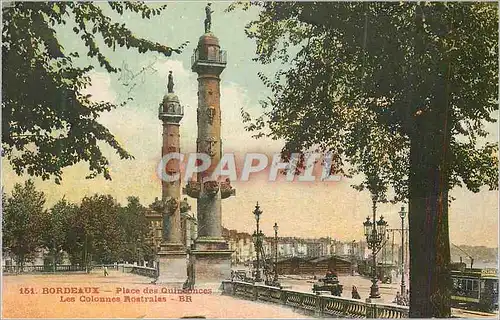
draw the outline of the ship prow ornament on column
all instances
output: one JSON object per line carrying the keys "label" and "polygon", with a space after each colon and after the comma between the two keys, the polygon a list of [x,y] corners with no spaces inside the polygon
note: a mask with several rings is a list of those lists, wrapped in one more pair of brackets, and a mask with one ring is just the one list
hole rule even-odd
{"label": "ship prow ornament on column", "polygon": [[[172,181],[167,181],[162,178],[162,200],[154,203],[154,208],[163,214],[163,235],[158,254],[158,267],[159,275],[155,282],[158,284],[168,284],[175,287],[181,287],[185,281],[187,276],[187,260],[186,249],[183,244],[182,237],[180,211],[180,199],[181,193],[180,182],[180,162],[176,159],[172,159],[166,163],[165,173],[172,176],[178,175],[179,179]],[[172,71],[170,71],[168,77],[168,83],[167,87],[168,91],[165,95],[159,109],[159,118],[162,122],[163,126],[163,135],[162,157],[170,153],[180,153],[180,139],[179,128],[184,112],[183,107],[173,89],[174,85]]]}
{"label": "ship prow ornament on column", "polygon": [[188,181],[183,193],[197,199],[198,236],[190,256],[190,262],[194,275],[195,287],[218,287],[222,280],[229,279],[231,271],[231,251],[227,242],[222,236],[221,200],[236,194],[228,178],[222,181],[210,179],[221,158],[222,152],[221,128],[220,87],[220,75],[226,66],[226,53],[220,49],[219,40],[210,30],[211,26],[211,9],[209,3],[206,8],[205,33],[199,39],[197,47],[194,51],[192,58],[192,71],[198,73],[198,97],[197,120],[198,131],[197,146],[197,152],[207,154],[211,159],[211,166],[203,172],[197,174],[196,181],[192,180]]}

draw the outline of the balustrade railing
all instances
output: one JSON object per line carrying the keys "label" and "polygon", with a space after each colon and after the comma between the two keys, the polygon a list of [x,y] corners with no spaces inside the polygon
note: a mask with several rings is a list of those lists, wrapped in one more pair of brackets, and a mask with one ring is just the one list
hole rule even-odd
{"label": "balustrade railing", "polygon": [[92,269],[95,270],[101,270],[105,267],[107,267],[109,271],[110,270],[118,270],[119,266],[118,264],[102,264],[98,265],[92,265]]}
{"label": "balustrade railing", "polygon": [[191,65],[193,66],[198,63],[211,63],[226,64],[227,62],[227,54],[225,50],[217,50],[204,52],[200,52],[198,48],[196,48],[193,53],[191,57]]}
{"label": "balustrade railing", "polygon": [[3,266],[2,270],[4,274],[8,274],[31,273],[56,272],[68,272],[81,271],[85,271],[85,267],[78,265],[56,265],[55,271],[53,265],[35,265],[15,266],[9,265],[11,266]]}
{"label": "balustrade railing", "polygon": [[157,269],[148,267],[138,266],[128,266],[128,267],[124,267],[124,272],[125,270],[125,268],[129,269],[127,271],[131,273],[135,274],[152,278],[156,278],[158,277],[158,273]]}
{"label": "balustrade railing", "polygon": [[[4,274],[36,273],[64,272],[86,271],[85,266],[81,265],[56,265],[55,271],[53,265],[35,265],[15,266],[9,265],[11,266],[3,266],[2,270]],[[106,267],[110,270],[116,270],[121,269],[121,271],[136,274],[153,278],[157,278],[157,269],[140,266],[119,264],[104,264],[102,265],[93,265],[88,268],[95,270],[101,270]]]}
{"label": "balustrade railing", "polygon": [[223,282],[223,293],[229,295],[246,299],[257,300],[289,306],[296,309],[322,317],[372,318],[407,318],[408,314],[409,308],[405,306],[398,306],[386,304],[381,304],[369,303],[358,300],[334,296],[326,294],[317,294],[277,288],[259,284],[255,284],[239,281],[233,281],[227,280]]}

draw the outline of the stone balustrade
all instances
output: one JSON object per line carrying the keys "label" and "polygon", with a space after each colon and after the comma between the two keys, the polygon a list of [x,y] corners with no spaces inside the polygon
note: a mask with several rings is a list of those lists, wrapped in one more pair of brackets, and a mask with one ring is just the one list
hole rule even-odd
{"label": "stone balustrade", "polygon": [[255,284],[239,281],[233,281],[227,280],[222,282],[223,290],[223,294],[258,301],[281,304],[319,317],[336,317],[359,318],[407,318],[408,314],[409,308],[405,306],[398,306],[394,305],[369,303],[353,299],[334,296],[327,294],[318,294],[277,288],[260,284]]}
{"label": "stone balustrade", "polygon": [[148,267],[133,265],[135,266],[124,266],[124,272],[127,272],[135,274],[152,278],[156,278],[158,277],[158,273],[157,269]]}
{"label": "stone balustrade", "polygon": [[100,264],[98,265],[92,265],[92,270],[103,270],[105,266],[106,268],[107,266],[108,270],[118,270],[120,264]]}
{"label": "stone balustrade", "polygon": [[33,273],[42,273],[47,272],[45,273],[56,272],[66,272],[85,271],[85,267],[78,265],[56,265],[55,271],[53,265],[27,265],[23,266],[3,266],[2,271],[5,274]]}
{"label": "stone balustrade", "polygon": [[[3,266],[1,271],[5,274],[35,273],[50,273],[55,272],[78,272],[87,271],[84,265],[58,264],[54,267],[51,265],[26,265],[22,267],[20,266]],[[117,264],[100,264],[98,265],[89,265],[88,270],[101,270],[106,267],[110,270],[118,270],[119,267],[123,267],[125,265]],[[127,272],[131,272],[132,265],[129,265],[127,271]]]}

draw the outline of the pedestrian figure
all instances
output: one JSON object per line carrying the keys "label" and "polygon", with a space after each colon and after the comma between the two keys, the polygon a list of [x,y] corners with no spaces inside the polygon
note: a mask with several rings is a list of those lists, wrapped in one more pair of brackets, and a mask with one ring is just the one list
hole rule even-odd
{"label": "pedestrian figure", "polygon": [[352,298],[355,299],[361,299],[361,298],[358,291],[357,292],[357,287],[353,285],[352,290]]}
{"label": "pedestrian figure", "polygon": [[182,288],[183,286],[183,290],[185,290],[189,289],[190,285],[189,284],[189,278],[187,278],[185,282],[184,281]]}
{"label": "pedestrian figure", "polygon": [[399,291],[398,291],[394,300],[393,303],[397,303],[395,304],[401,305],[403,304],[403,300],[401,295]]}
{"label": "pedestrian figure", "polygon": [[409,304],[409,290],[406,290],[406,294],[404,296],[402,300],[404,306],[408,306]]}
{"label": "pedestrian figure", "polygon": [[107,266],[104,266],[103,271],[104,269],[104,275],[105,277],[109,275],[108,274]]}

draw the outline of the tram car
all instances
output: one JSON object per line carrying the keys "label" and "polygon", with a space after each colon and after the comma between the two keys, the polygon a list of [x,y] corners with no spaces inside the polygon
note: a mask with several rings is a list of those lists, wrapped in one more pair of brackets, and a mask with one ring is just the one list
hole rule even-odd
{"label": "tram car", "polygon": [[466,269],[464,270],[451,270],[451,276],[453,284],[451,299],[452,301],[452,306],[464,309],[491,312],[498,310],[498,293],[499,287],[497,269]]}

